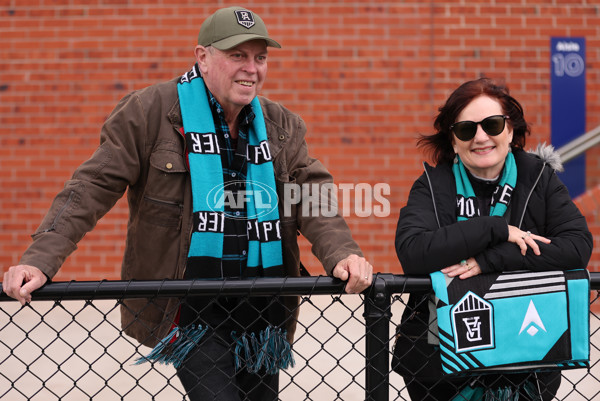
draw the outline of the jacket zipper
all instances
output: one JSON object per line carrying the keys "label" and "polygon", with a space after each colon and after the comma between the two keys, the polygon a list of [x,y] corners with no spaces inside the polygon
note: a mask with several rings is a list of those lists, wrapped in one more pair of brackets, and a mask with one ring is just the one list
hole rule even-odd
{"label": "jacket zipper", "polygon": [[519,221],[518,228],[521,229],[522,224],[527,207],[528,204],[532,194],[534,190],[537,186],[547,163],[544,161],[539,173],[526,199],[521,216]]}
{"label": "jacket zipper", "polygon": [[436,219],[438,224],[438,228],[442,228],[440,223],[436,206],[434,193],[431,181],[425,164],[423,164],[425,172],[428,182],[432,198],[432,202]]}
{"label": "jacket zipper", "polygon": [[62,206],[57,214],[53,220],[51,226],[47,229],[42,232],[46,232],[55,231],[55,227],[56,223],[73,199],[74,193],[75,192],[71,191],[67,200],[63,206]]}

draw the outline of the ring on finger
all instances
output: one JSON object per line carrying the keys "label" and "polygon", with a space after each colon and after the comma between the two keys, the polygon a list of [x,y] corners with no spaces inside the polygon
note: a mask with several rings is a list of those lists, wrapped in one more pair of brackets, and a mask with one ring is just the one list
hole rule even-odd
{"label": "ring on finger", "polygon": [[530,237],[531,236],[531,232],[529,231],[527,231],[526,234],[527,237]]}

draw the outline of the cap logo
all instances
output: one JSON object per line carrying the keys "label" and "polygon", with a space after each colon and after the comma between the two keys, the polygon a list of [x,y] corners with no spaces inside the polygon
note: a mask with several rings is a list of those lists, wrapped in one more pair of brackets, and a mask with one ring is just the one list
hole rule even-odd
{"label": "cap logo", "polygon": [[238,23],[243,26],[249,29],[250,28],[255,24],[254,17],[253,19],[253,15],[250,11],[244,10],[236,10],[235,12],[237,20]]}

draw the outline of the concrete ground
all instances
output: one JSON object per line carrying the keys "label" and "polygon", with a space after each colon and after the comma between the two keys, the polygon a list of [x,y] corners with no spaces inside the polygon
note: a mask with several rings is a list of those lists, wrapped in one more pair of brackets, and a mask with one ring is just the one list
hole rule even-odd
{"label": "concrete ground", "polygon": [[[86,303],[82,301],[66,301],[61,304],[39,301],[23,309],[15,302],[0,302],[0,399],[9,401],[32,400],[40,401],[61,400],[65,401],[96,400],[108,401],[117,400],[183,400],[182,389],[172,367],[160,365],[153,370],[149,364],[134,365],[135,358],[150,351],[145,347],[138,347],[134,340],[120,335],[119,312],[114,300]],[[280,374],[281,399],[287,401],[311,400],[326,401],[333,400],[356,401],[365,400],[364,327],[362,301],[359,296],[345,295],[341,297],[313,296],[302,306],[299,326],[294,346],[296,366]],[[600,400],[600,325],[598,316],[591,315],[591,371],[583,369],[567,371],[556,399],[572,401]],[[389,400],[408,400],[402,379],[396,373],[390,373]],[[402,302],[395,301],[392,308],[391,339],[402,312]]]}

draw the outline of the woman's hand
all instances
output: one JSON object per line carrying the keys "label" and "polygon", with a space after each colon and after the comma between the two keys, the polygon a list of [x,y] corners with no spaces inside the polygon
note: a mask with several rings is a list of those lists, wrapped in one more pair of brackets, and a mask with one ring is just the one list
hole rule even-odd
{"label": "woman's hand", "polygon": [[441,270],[442,273],[446,274],[450,277],[454,277],[457,276],[461,279],[465,279],[480,274],[482,272],[476,260],[472,257],[468,259],[460,262],[460,263],[449,266]]}
{"label": "woman's hand", "polygon": [[523,231],[516,227],[508,224],[509,234],[508,241],[516,244],[521,250],[522,255],[525,255],[527,250],[528,245],[532,249],[535,255],[540,255],[541,253],[538,245],[535,240],[548,244],[552,241],[547,238],[534,234],[529,231]]}
{"label": "woman's hand", "polygon": [[[532,249],[535,255],[539,255],[541,254],[537,241],[549,244],[551,240],[542,236],[537,235],[527,231],[523,231],[516,227],[509,225],[509,237],[507,241],[514,243],[521,249],[521,254],[525,256],[528,246]],[[475,258],[471,257],[456,264],[447,267],[441,270],[442,273],[446,274],[450,277],[454,277],[458,276],[461,279],[465,279],[482,273],[482,272]]]}

